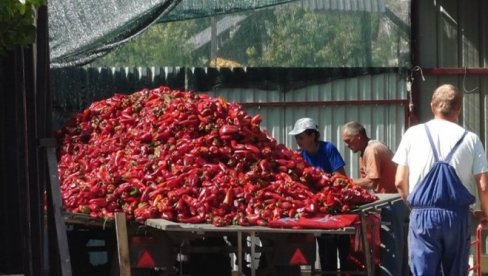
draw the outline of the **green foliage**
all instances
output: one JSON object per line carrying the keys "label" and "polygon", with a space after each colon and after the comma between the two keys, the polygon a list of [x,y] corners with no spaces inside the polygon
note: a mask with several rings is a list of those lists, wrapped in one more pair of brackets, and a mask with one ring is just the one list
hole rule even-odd
{"label": "green foliage", "polygon": [[91,65],[98,66],[128,67],[139,66],[155,66],[159,65],[170,66],[179,66],[181,61],[191,59],[192,57],[191,45],[185,44],[190,36],[201,29],[194,21],[184,21],[180,22],[174,22],[163,24],[156,24],[150,28],[145,32],[120,48],[110,53],[101,59],[94,61]]}
{"label": "green foliage", "polygon": [[37,9],[46,3],[45,0],[0,0],[0,56],[4,55],[10,50],[17,46],[26,46],[35,42],[36,34],[35,21]]}
{"label": "green foliage", "polygon": [[[360,33],[361,28],[358,21],[357,16],[346,16],[340,13],[318,13],[307,12],[303,9],[279,9],[275,12],[276,18],[276,22],[269,23],[267,27],[272,32],[271,41],[265,48],[263,57],[265,63],[274,66],[296,66],[300,67],[315,66],[335,66],[345,64],[354,65],[356,60],[360,58],[364,53]],[[288,22],[294,22],[290,25]]]}
{"label": "green foliage", "polygon": [[[263,67],[368,67],[401,66],[408,60],[408,38],[398,31],[395,25],[388,21],[384,14],[377,12],[310,10],[297,5],[283,5],[272,8],[257,10],[239,14],[242,18],[239,22],[223,29],[216,40],[218,57],[236,62],[244,66]],[[209,17],[191,20],[159,24],[151,28],[145,33],[106,57],[95,62],[95,66],[194,66],[199,67],[208,66],[210,58],[211,46],[208,42],[197,49],[188,43],[192,37],[211,25]],[[227,16],[220,15],[215,18],[215,23]]]}

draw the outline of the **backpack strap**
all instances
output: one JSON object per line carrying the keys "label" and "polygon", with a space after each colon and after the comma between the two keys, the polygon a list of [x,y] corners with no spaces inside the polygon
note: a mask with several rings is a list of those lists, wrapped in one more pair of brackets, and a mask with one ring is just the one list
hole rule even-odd
{"label": "backpack strap", "polygon": [[445,160],[445,162],[449,163],[454,153],[460,145],[462,142],[467,133],[467,131],[465,131],[461,137],[454,146],[450,153],[447,156]]}
{"label": "backpack strap", "polygon": [[424,127],[426,131],[431,147],[434,157],[434,161],[437,162],[438,162],[439,159],[437,151],[434,145],[434,143],[431,134],[427,125],[428,124],[424,124]]}
{"label": "backpack strap", "polygon": [[[438,163],[439,159],[438,153],[434,145],[434,143],[429,129],[427,125],[428,124],[424,124],[424,127],[426,131],[428,137],[433,153],[434,157],[434,161]],[[444,161],[444,162],[449,163],[454,153],[457,149],[463,140],[467,133],[467,131],[465,131],[461,137],[456,143],[450,152],[446,157]]]}

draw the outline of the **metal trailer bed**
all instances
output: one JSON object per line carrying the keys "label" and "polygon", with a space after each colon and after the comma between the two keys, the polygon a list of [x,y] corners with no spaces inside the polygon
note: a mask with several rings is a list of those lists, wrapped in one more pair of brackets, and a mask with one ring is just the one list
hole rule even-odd
{"label": "metal trailer bed", "polygon": [[[355,233],[356,229],[354,226],[335,229],[301,229],[279,228],[274,228],[258,226],[238,226],[234,225],[219,227],[209,224],[193,224],[179,223],[161,219],[148,219],[145,223],[146,226],[169,233],[189,233],[199,235],[204,235],[208,233],[218,233],[223,235],[231,233],[237,235],[237,259],[239,276],[242,271],[242,253],[243,255],[242,240],[243,234],[249,234],[251,243],[250,250],[251,260],[254,260],[256,253],[256,249],[255,238],[257,234],[269,234],[273,235],[290,234],[305,234],[317,236],[332,234],[344,234],[351,235]],[[362,244],[365,254],[366,275],[374,275],[374,269],[371,248],[367,238],[366,215],[372,212],[379,212],[382,208],[402,199],[398,194],[377,194],[379,199],[373,202],[361,206],[352,212],[359,214]],[[251,261],[251,275],[254,276],[256,269],[253,261]]]}

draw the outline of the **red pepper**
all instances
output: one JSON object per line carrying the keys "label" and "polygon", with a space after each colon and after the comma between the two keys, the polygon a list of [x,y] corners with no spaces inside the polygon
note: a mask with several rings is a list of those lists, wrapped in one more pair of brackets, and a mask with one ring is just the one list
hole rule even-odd
{"label": "red pepper", "polygon": [[[174,91],[166,87],[151,90],[145,89],[127,96],[118,95],[106,100],[94,103],[55,135],[60,143],[58,165],[63,202],[67,211],[87,211],[93,216],[107,216],[116,209],[126,212],[128,219],[135,217],[138,221],[154,216],[174,220],[178,218],[187,219],[203,213],[194,220],[212,222],[212,216],[217,216],[215,224],[225,225],[232,223],[251,224],[245,214],[259,214],[252,225],[265,224],[270,220],[289,215],[300,215],[311,216],[330,205],[326,212],[336,212],[354,205],[373,200],[367,193],[352,185],[350,179],[337,177],[331,180],[325,173],[308,166],[296,152],[291,150],[260,129],[261,118],[258,114],[251,117],[237,104],[185,91]],[[90,199],[106,199],[105,207],[98,206]],[[313,193],[309,185],[325,193],[318,195]],[[333,195],[331,204],[327,197],[329,193]]]}
{"label": "red pepper", "polygon": [[121,184],[115,188],[114,193],[119,195],[125,192],[128,192],[132,187],[133,186],[129,183],[126,182]]}
{"label": "red pepper", "polygon": [[257,156],[259,156],[261,152],[257,147],[251,144],[245,144],[244,146],[246,150],[250,151],[252,153]]}
{"label": "red pepper", "polygon": [[257,220],[260,219],[259,215],[257,214],[248,214],[246,215],[246,219],[249,223],[249,224],[253,225],[257,225]]}
{"label": "red pepper", "polygon": [[119,119],[120,123],[122,123],[124,125],[131,125],[135,123],[136,121],[136,119],[135,118],[131,116],[126,114],[122,114],[121,118]]}
{"label": "red pepper", "polygon": [[219,135],[222,136],[232,136],[237,134],[240,132],[240,128],[234,125],[223,125],[219,130]]}
{"label": "red pepper", "polygon": [[313,214],[317,211],[317,207],[315,202],[312,202],[308,201],[310,202],[305,202],[305,208],[304,210],[309,213],[312,214]]}
{"label": "red pepper", "polygon": [[268,159],[263,159],[259,162],[259,166],[262,171],[269,171],[270,169],[270,163]]}
{"label": "red pepper", "polygon": [[140,141],[144,143],[150,143],[152,141],[153,137],[153,135],[149,132],[146,132],[142,133],[136,138]]}
{"label": "red pepper", "polygon": [[295,217],[297,213],[297,209],[293,208],[292,208],[288,210],[288,217],[293,218]]}
{"label": "red pepper", "polygon": [[256,125],[260,125],[260,124],[262,120],[261,116],[259,115],[261,114],[257,114],[253,116],[251,120],[251,124]]}
{"label": "red pepper", "polygon": [[168,210],[169,211],[165,211],[161,212],[161,218],[171,221],[174,221],[175,217],[174,213],[172,211]]}
{"label": "red pepper", "polygon": [[184,215],[180,214],[178,214],[177,219],[179,222],[186,223],[196,224],[205,222],[205,216],[199,215],[197,215],[189,217],[185,217]]}
{"label": "red pepper", "polygon": [[259,218],[256,220],[256,224],[259,226],[267,226],[268,224],[268,223],[265,219],[261,218]]}
{"label": "red pepper", "polygon": [[229,187],[226,192],[225,198],[224,199],[222,203],[229,206],[233,205],[234,199],[234,192],[232,188],[233,187]]}
{"label": "red pepper", "polygon": [[271,198],[282,201],[283,200],[284,200],[286,199],[282,196],[276,193],[270,191],[266,191],[264,194],[265,197]]}
{"label": "red pepper", "polygon": [[92,204],[95,205],[97,207],[103,207],[107,206],[107,200],[106,202],[105,198],[93,198],[88,201],[88,202],[91,206]]}

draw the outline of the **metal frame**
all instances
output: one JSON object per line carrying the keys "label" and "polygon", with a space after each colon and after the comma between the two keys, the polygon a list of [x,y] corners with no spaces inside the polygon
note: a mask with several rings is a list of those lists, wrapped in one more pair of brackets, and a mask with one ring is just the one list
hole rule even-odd
{"label": "metal frame", "polygon": [[[245,233],[251,237],[251,259],[254,259],[256,252],[254,241],[257,233],[288,234],[313,234],[316,236],[331,234],[348,234],[350,235],[355,233],[355,227],[347,227],[336,229],[300,229],[272,228],[260,226],[241,226],[233,225],[222,227],[218,227],[211,224],[190,224],[173,222],[163,219],[147,219],[144,225],[167,232],[182,232],[202,234],[213,232],[214,233],[237,233],[237,250],[238,272],[240,276],[242,272],[242,256],[243,252],[242,245],[242,235]],[[391,204],[402,199],[398,194],[378,194],[379,199],[374,202],[363,205],[353,212],[358,214],[360,218],[361,228],[360,228],[363,246],[365,252],[366,272],[370,276],[374,275],[374,268],[372,260],[372,253],[367,238],[366,217],[369,212],[377,212],[383,207]],[[255,276],[256,269],[251,261],[251,276]]]}

